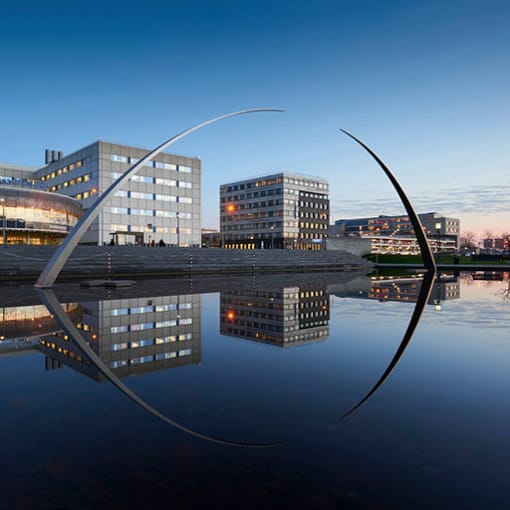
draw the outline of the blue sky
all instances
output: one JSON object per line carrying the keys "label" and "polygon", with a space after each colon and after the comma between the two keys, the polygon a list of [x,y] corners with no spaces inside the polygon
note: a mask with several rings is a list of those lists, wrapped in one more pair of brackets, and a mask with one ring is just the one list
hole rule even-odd
{"label": "blue sky", "polygon": [[339,132],[341,126],[367,142],[395,172],[420,213],[433,210],[462,218],[462,230],[510,231],[510,142],[510,3],[503,1],[276,1],[112,1],[78,0],[71,2],[28,2],[0,5],[0,136],[0,161],[40,166],[46,146],[68,153],[98,139],[152,148],[175,133],[212,116],[244,108],[265,106],[286,108],[286,114],[256,114],[227,120],[196,133],[171,148],[174,152],[203,158],[203,227],[215,227],[218,222],[218,188],[221,183],[284,169],[329,178],[332,219],[383,213],[400,213],[403,209],[385,176],[355,143]]}

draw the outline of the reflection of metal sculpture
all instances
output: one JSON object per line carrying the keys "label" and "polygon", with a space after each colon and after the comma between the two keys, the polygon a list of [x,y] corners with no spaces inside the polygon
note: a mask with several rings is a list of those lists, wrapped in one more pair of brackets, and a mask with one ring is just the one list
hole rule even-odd
{"label": "reflection of metal sculpture", "polygon": [[405,334],[396,352],[385,371],[378,381],[360,402],[341,417],[344,418],[351,414],[355,411],[375,393],[394,369],[407,347],[421,318],[424,309],[430,297],[435,277],[435,272],[427,272],[424,277],[416,304]]}
{"label": "reflection of metal sculpture", "polygon": [[386,174],[393,185],[403,203],[412,224],[419,244],[422,257],[425,266],[428,271],[425,275],[415,307],[406,331],[398,349],[384,373],[373,387],[362,400],[346,413],[342,416],[344,418],[351,414],[356,410],[374,394],[394,369],[407,347],[418,324],[426,304],[429,299],[437,269],[433,254],[420,220],[403,189],[395,177],[389,169],[383,162],[370,148],[357,138],[345,130],[340,130],[350,137],[363,147],[376,161]]}
{"label": "reflection of metal sculpture", "polygon": [[395,177],[389,169],[377,155],[366,145],[360,140],[345,130],[341,129],[341,131],[350,137],[363,147],[376,161],[386,174],[393,185],[404,205],[414,229],[420,249],[424,264],[427,269],[436,272],[436,265],[430,245],[424,232],[424,229],[419,218],[404,191]]}
{"label": "reflection of metal sculpture", "polygon": [[248,109],[230,113],[210,119],[184,131],[171,138],[150,152],[137,163],[131,167],[120,177],[101,195],[89,210],[85,214],[54,253],[50,260],[40,275],[35,285],[36,288],[48,288],[52,287],[62,268],[83,235],[90,226],[101,210],[107,200],[133,175],[149,161],[172,144],[189,134],[205,126],[223,119],[248,113],[265,112],[283,112],[283,109],[257,108],[255,109]]}
{"label": "reflection of metal sculpture", "polygon": [[49,289],[44,289],[39,292],[40,298],[61,328],[75,341],[83,352],[106,378],[126,395],[145,410],[158,418],[164,422],[174,427],[195,437],[223,445],[240,447],[259,448],[276,446],[282,442],[261,443],[244,443],[225,440],[194,431],[180,424],[161,413],[141,398],[121,381],[103,362],[90,346],[71,320],[66,314],[53,291]]}

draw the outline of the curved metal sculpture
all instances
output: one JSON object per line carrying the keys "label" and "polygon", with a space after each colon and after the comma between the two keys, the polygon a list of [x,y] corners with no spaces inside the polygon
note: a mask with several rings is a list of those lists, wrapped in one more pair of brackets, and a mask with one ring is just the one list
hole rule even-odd
{"label": "curved metal sculpture", "polygon": [[201,128],[218,121],[231,117],[250,113],[265,112],[282,112],[286,111],[282,109],[262,108],[255,108],[237,111],[219,116],[196,125],[176,135],[163,143],[145,156],[137,163],[131,167],[115,181],[110,186],[98,199],[73,228],[63,242],[57,249],[39,276],[34,286],[37,288],[51,288],[67,260],[83,235],[98,215],[107,200],[133,175],[149,161],[171,145],[191,133]]}
{"label": "curved metal sculpture", "polygon": [[340,130],[354,140],[366,150],[376,161],[386,174],[396,190],[408,214],[416,235],[424,264],[427,270],[427,272],[423,280],[419,295],[409,323],[403,338],[396,352],[385,371],[365,397],[346,413],[342,417],[342,419],[350,415],[365,403],[381,386],[396,366],[406,349],[414,333],[430,295],[437,269],[432,250],[429,243],[420,220],[403,189],[395,177],[389,169],[383,162],[367,145],[350,133],[342,129]]}
{"label": "curved metal sculpture", "polygon": [[380,158],[364,143],[346,130],[340,129],[341,131],[354,140],[366,150],[376,161],[388,177],[398,194],[406,210],[414,229],[420,249],[424,264],[427,269],[436,272],[436,265],[432,251],[420,220],[403,189],[393,174]]}
{"label": "curved metal sculpture", "polygon": [[405,333],[401,342],[396,352],[385,371],[373,387],[357,404],[342,416],[342,420],[353,413],[365,403],[380,387],[391,373],[399,361],[409,344],[416,328],[420,320],[425,307],[430,297],[435,277],[435,272],[427,272],[423,279],[416,305]]}
{"label": "curved metal sculpture", "polygon": [[251,448],[262,448],[276,446],[282,444],[282,442],[261,443],[246,443],[230,441],[197,432],[182,425],[161,413],[141,398],[129,388],[109,369],[92,349],[80,332],[75,326],[60,304],[53,290],[49,289],[43,289],[38,292],[42,301],[49,311],[54,317],[57,323],[78,345],[83,352],[106,378],[132,400],[146,411],[168,424],[186,433],[198,438],[222,445]]}

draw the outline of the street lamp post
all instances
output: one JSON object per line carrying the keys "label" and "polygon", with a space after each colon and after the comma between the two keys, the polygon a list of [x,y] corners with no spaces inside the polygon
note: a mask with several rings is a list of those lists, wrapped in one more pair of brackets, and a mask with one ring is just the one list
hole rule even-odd
{"label": "street lamp post", "polygon": [[176,221],[177,219],[176,225],[177,243],[177,247],[180,247],[180,214],[177,210],[176,215]]}
{"label": "street lamp post", "polygon": [[5,198],[1,198],[0,201],[2,204],[2,225],[3,241],[4,246],[6,243],[6,226],[5,207]]}

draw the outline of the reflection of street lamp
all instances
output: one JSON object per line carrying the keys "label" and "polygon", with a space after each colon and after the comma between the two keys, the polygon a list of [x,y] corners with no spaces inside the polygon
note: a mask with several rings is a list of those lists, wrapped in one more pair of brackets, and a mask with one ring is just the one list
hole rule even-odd
{"label": "reflection of street lamp", "polygon": [[177,247],[181,246],[180,245],[180,214],[177,210],[176,215],[176,221],[177,219],[176,225],[177,243]]}
{"label": "reflection of street lamp", "polygon": [[274,247],[274,231],[275,225],[273,225],[270,227],[271,233],[271,249],[275,248]]}
{"label": "reflection of street lamp", "polygon": [[2,223],[3,241],[4,246],[6,243],[6,227],[5,208],[5,198],[0,198],[0,202],[2,203]]}
{"label": "reflection of street lamp", "polygon": [[439,313],[442,309],[441,304],[441,282],[440,275],[438,275],[435,282],[436,290],[436,296],[434,300],[434,310]]}

